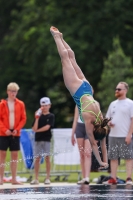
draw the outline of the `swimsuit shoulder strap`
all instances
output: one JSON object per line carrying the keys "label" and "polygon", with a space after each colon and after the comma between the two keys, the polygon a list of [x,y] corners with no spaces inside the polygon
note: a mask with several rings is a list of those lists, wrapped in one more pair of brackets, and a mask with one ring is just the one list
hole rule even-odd
{"label": "swimsuit shoulder strap", "polygon": [[[89,112],[93,114],[94,114],[95,118],[96,116],[95,124],[99,121],[100,123],[101,121],[101,119],[99,117],[101,113],[101,111],[98,111],[100,112],[96,115],[96,113],[90,110],[86,110],[87,107],[93,103],[97,103],[96,102],[95,100],[87,100],[83,102],[82,101],[82,97],[86,95],[89,96],[91,95],[85,94],[81,97],[80,101],[81,105],[81,112]],[[85,109],[82,109],[82,105],[86,102],[88,102],[88,104],[83,108]]]}

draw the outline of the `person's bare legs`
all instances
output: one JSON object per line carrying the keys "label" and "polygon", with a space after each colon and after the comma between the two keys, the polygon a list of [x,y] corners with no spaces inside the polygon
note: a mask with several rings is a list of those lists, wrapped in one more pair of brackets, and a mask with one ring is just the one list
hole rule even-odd
{"label": "person's bare legs", "polygon": [[88,139],[87,138],[84,142],[84,155],[85,159],[84,160],[85,174],[85,178],[90,177],[91,163],[91,159],[92,149],[90,143]]}
{"label": "person's bare legs", "polygon": [[46,179],[50,179],[50,170],[51,166],[50,161],[50,156],[46,156],[45,158],[46,164],[46,175],[47,173]]}
{"label": "person's bare legs", "polygon": [[89,140],[86,139],[85,141],[83,138],[77,138],[77,142],[79,150],[80,156],[80,162],[82,174],[82,176],[85,180],[85,178],[89,178],[90,174],[91,164],[91,148]]}
{"label": "person's bare legs", "polygon": [[126,172],[127,178],[132,178],[133,165],[132,160],[133,159],[124,160],[126,161]]}
{"label": "person's bare legs", "polygon": [[59,54],[61,59],[62,64],[62,68],[63,72],[64,82],[66,86],[72,95],[75,94],[75,93],[82,83],[82,82],[81,78],[80,80],[76,73],[71,62],[69,57],[68,52],[65,47],[62,41],[60,35],[60,33],[57,28],[51,27],[50,30],[52,34],[56,44],[58,51]]}
{"label": "person's bare legs", "polygon": [[84,165],[84,139],[82,138],[77,138],[77,142],[80,155],[80,162],[82,174],[82,178],[85,178],[85,174]]}
{"label": "person's bare legs", "polygon": [[40,157],[36,157],[35,160],[34,166],[35,176],[35,180],[38,180],[39,171],[40,165],[40,160],[41,158]]}
{"label": "person's bare legs", "polygon": [[4,184],[3,183],[4,172],[5,166],[6,152],[7,151],[4,151],[0,150],[0,185]]}
{"label": "person's bare legs", "polygon": [[72,49],[71,48],[66,42],[63,38],[63,36],[61,32],[60,35],[62,41],[64,45],[64,46],[68,52],[69,57],[72,64],[79,79],[87,81],[82,71],[78,65],[75,58],[75,55]]}
{"label": "person's bare legs", "polygon": [[110,160],[111,170],[111,177],[115,179],[116,179],[117,173],[118,164],[118,160]]}
{"label": "person's bare legs", "polygon": [[17,169],[18,161],[17,163],[18,159],[18,151],[11,151],[11,161],[10,165],[12,176],[12,184],[23,184],[21,183],[16,180],[17,173]]}

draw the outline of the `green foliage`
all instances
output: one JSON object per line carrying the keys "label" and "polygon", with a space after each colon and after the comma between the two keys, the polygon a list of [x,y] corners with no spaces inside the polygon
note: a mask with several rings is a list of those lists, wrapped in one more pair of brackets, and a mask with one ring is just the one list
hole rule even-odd
{"label": "green foliage", "polygon": [[61,68],[61,64],[54,41],[49,31],[51,25],[57,26],[62,33],[63,31],[64,38],[70,45],[74,51],[76,56],[77,62],[95,90],[95,94],[97,94],[98,88],[98,83],[100,82],[105,60],[108,56],[108,52],[112,51],[113,46],[112,45],[113,38],[118,35],[124,52],[133,59],[132,51],[133,47],[132,37],[133,31],[132,27],[133,21],[133,14],[132,10],[133,4],[132,0],[124,1],[126,0],[103,0],[99,1],[95,0],[70,1],[48,0],[18,0],[9,0],[11,1],[0,0],[0,23],[1,27],[0,34],[0,54],[2,59],[0,59],[0,72],[1,76],[0,81],[0,98],[6,98],[6,87],[9,82],[14,81],[20,85],[19,97],[24,101],[26,105],[28,118],[26,127],[30,128],[33,118],[35,110],[39,107],[39,99],[43,96],[48,96],[51,98],[52,104],[51,112],[54,112],[56,116],[56,127],[70,127],[72,123],[72,119],[74,108],[74,102],[64,85]]}
{"label": "green foliage", "polygon": [[123,51],[120,45],[119,40],[118,38],[115,38],[113,42],[113,51],[109,53],[109,55],[107,59],[105,59],[104,64],[104,69],[101,77],[101,81],[98,85],[99,91],[96,95],[101,105],[103,112],[106,112],[109,105],[115,98],[114,93],[116,85],[121,81],[127,82],[128,83],[130,88],[128,93],[128,97],[132,99],[133,99],[133,75],[133,69],[131,61],[131,58],[126,56]]}

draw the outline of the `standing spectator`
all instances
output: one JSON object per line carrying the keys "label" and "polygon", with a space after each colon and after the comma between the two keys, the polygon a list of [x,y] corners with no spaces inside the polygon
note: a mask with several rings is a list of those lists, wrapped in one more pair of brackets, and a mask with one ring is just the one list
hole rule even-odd
{"label": "standing spectator", "polygon": [[76,142],[74,134],[75,135],[76,133],[76,137],[79,150],[80,156],[80,162],[81,166],[82,174],[83,179],[77,182],[77,184],[89,184],[89,180],[91,164],[91,151],[92,153],[91,147],[87,134],[86,135],[85,125],[80,119],[80,118],[77,106],[75,108],[74,119],[72,129],[72,134],[71,139],[73,146]]}
{"label": "standing spectator", "polygon": [[7,89],[7,95],[8,95],[7,99],[3,100],[1,100],[0,105],[0,184],[3,185],[4,167],[6,156],[6,154],[8,147],[11,152],[11,160],[10,164],[12,176],[12,184],[22,184],[16,180],[17,168],[18,152],[20,149],[20,129],[25,125],[26,121],[26,115],[25,106],[23,102],[16,98],[19,88],[18,84],[12,82],[8,84]]}
{"label": "standing spectator", "polygon": [[116,178],[117,174],[118,162],[119,158],[121,159],[125,159],[126,163],[126,174],[127,178],[126,180],[126,184],[132,184],[132,177],[131,179],[132,173],[133,152],[132,145],[133,147],[133,140],[132,136],[133,130],[133,101],[126,97],[129,88],[127,83],[125,82],[119,82],[115,90],[115,97],[118,99],[114,101],[110,104],[106,116],[113,119],[109,122],[110,129],[111,128],[109,136],[109,144],[108,155],[110,160],[111,168],[111,179],[104,183],[107,184],[117,184]]}
{"label": "standing spectator", "polygon": [[38,181],[40,163],[41,157],[45,156],[46,166],[46,174],[47,174],[46,178],[44,182],[46,184],[50,184],[50,141],[52,136],[51,132],[51,128],[53,128],[55,119],[54,114],[50,113],[51,103],[49,98],[48,97],[44,97],[40,99],[40,103],[41,107],[36,113],[35,111],[35,118],[34,123],[32,128],[35,133],[35,147],[34,151],[35,161],[34,168],[35,166],[35,180],[31,181],[31,184],[39,184],[39,179]]}

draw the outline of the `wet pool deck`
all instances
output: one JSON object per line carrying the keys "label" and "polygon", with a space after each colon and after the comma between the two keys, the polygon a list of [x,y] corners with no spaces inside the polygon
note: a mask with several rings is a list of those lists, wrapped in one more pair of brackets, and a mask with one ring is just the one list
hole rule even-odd
{"label": "wet pool deck", "polygon": [[[0,185],[0,189],[4,189],[19,188],[25,188],[40,187],[48,187],[63,186],[77,186],[77,184],[75,183],[62,182],[58,183],[59,182],[55,183],[52,183],[47,185],[43,183],[39,183],[39,185],[32,185],[29,183],[25,183],[21,185],[13,185],[10,183],[5,183],[2,185]],[[93,185],[95,184],[90,184]]]}
{"label": "wet pool deck", "polygon": [[[32,188],[37,187],[49,187],[64,186],[80,186],[76,183],[60,182],[56,182],[54,183],[48,184],[40,183],[37,185],[32,185],[29,183],[25,183],[21,185],[13,185],[10,183],[5,183],[2,185],[0,185],[0,189],[4,189],[19,188],[30,188],[34,187]],[[114,187],[128,187],[133,188],[133,185],[119,184],[115,185],[109,185],[111,188],[111,186]],[[90,186],[101,187],[105,187],[103,186],[107,187],[107,184],[106,186],[102,184],[90,183],[92,184],[86,185],[84,186]]]}
{"label": "wet pool deck", "polygon": [[120,184],[118,185],[106,185],[98,184],[82,185],[78,185],[75,183],[67,183],[62,182],[64,183],[51,183],[50,185],[46,185],[42,183],[38,185],[30,185],[29,183],[25,183],[22,185],[13,185],[9,183],[4,183],[4,184],[0,186],[0,200],[4,200],[2,199],[9,200],[133,200],[133,186],[131,185]]}

